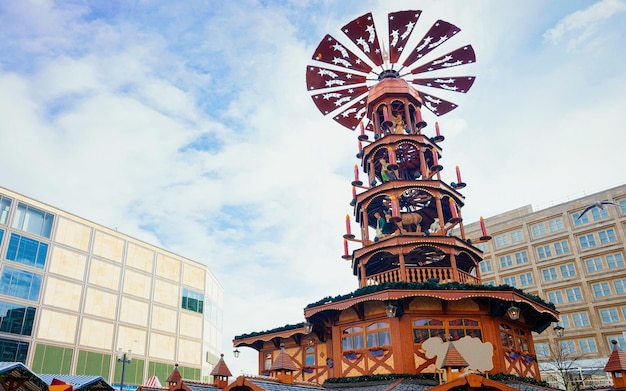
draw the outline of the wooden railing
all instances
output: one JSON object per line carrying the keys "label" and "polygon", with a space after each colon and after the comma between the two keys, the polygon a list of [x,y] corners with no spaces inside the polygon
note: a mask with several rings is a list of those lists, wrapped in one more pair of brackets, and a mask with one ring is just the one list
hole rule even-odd
{"label": "wooden railing", "polygon": [[456,282],[472,284],[479,284],[478,278],[460,270],[456,270],[456,276],[453,269],[448,267],[444,268],[414,267],[405,267],[406,279],[402,279],[400,273],[400,269],[395,269],[372,275],[366,278],[366,286],[383,284],[389,282],[398,282],[402,281],[409,282],[425,282],[431,279],[437,279],[439,283],[443,283]]}

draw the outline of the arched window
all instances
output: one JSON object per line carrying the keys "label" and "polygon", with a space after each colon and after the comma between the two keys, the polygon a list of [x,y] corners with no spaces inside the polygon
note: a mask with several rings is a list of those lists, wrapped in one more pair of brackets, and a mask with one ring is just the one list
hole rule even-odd
{"label": "arched window", "polygon": [[315,366],[315,350],[313,347],[309,347],[305,349],[305,358],[304,360],[305,366]]}
{"label": "arched window", "polygon": [[413,321],[413,342],[418,343],[422,343],[431,337],[439,337],[445,341],[446,339],[446,331],[443,326],[443,321],[436,319],[419,319]]}
{"label": "arched window", "polygon": [[444,320],[428,318],[418,319],[413,321],[413,325],[414,343],[420,344],[430,337],[438,337],[445,341],[454,341],[466,336],[483,339],[479,321],[461,318],[457,319]]}
{"label": "arched window", "polygon": [[342,335],[342,351],[361,349],[365,348],[364,347],[364,342],[363,327],[351,327],[343,330]]}
{"label": "arched window", "polygon": [[366,339],[368,348],[379,347],[391,345],[391,339],[390,334],[389,323],[385,322],[378,322],[367,326],[366,331]]}

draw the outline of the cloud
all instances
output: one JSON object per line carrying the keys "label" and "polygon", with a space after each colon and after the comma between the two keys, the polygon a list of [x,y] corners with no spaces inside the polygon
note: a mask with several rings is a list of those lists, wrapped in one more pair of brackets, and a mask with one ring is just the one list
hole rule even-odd
{"label": "cloud", "polygon": [[626,10],[626,4],[621,0],[602,0],[594,4],[583,10],[576,11],[564,17],[552,28],[546,31],[543,36],[544,40],[553,44],[557,44],[563,41],[567,41],[567,46],[568,50],[574,50],[589,41],[599,30],[601,24],[605,22],[616,14]]}

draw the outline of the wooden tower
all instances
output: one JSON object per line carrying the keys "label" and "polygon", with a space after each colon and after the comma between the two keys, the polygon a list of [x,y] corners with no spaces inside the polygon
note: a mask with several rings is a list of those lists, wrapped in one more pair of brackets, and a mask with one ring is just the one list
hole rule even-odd
{"label": "wooden tower", "polygon": [[[370,12],[342,27],[354,51],[330,35],[323,38],[313,56],[314,63],[307,67],[307,86],[318,109],[349,129],[360,128],[351,202],[354,220],[358,225],[357,235],[352,233],[350,214],[346,216],[343,259],[349,261],[359,288],[354,292],[308,305],[303,311],[307,322],[270,331],[235,337],[234,346],[250,346],[259,351],[259,371],[264,374],[281,352],[280,345],[302,371],[295,378],[320,382],[330,377],[347,377],[378,374],[433,374],[443,382],[452,380],[463,373],[503,373],[540,379],[531,332],[541,332],[558,319],[558,313],[553,306],[540,299],[508,286],[494,287],[482,285],[478,266],[483,254],[475,244],[490,240],[483,222],[481,238],[469,238],[464,234],[462,213],[466,198],[459,191],[466,186],[456,166],[456,182],[446,183],[442,180],[443,141],[438,122],[430,132],[422,112],[424,108],[439,116],[455,108],[456,104],[429,93],[434,88],[456,92],[467,92],[474,80],[472,76],[420,78],[421,74],[476,62],[472,45],[466,45],[424,63],[423,58],[458,33],[460,28],[438,19],[418,41],[408,40],[422,12],[411,10],[388,14],[388,43],[382,45]],[[418,42],[412,51],[402,50],[410,42]]]}

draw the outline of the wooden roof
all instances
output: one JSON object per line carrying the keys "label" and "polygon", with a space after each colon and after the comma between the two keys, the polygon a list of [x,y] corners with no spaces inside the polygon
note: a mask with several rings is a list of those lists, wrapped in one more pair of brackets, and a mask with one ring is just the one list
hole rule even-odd
{"label": "wooden roof", "polygon": [[613,350],[604,368],[604,372],[619,372],[626,371],[626,353],[620,349],[616,341],[611,341],[614,345]]}
{"label": "wooden roof", "polygon": [[298,368],[289,355],[285,352],[284,347],[281,346],[281,351],[278,356],[269,369],[271,371],[283,370],[290,371],[297,371]]}
{"label": "wooden roof", "polygon": [[456,348],[452,342],[449,342],[447,351],[445,356],[442,362],[442,368],[464,368],[469,365],[467,362]]}
{"label": "wooden roof", "polygon": [[219,360],[216,365],[211,372],[210,375],[215,376],[227,377],[231,377],[232,375],[223,358],[224,354],[221,354],[221,356]]}

